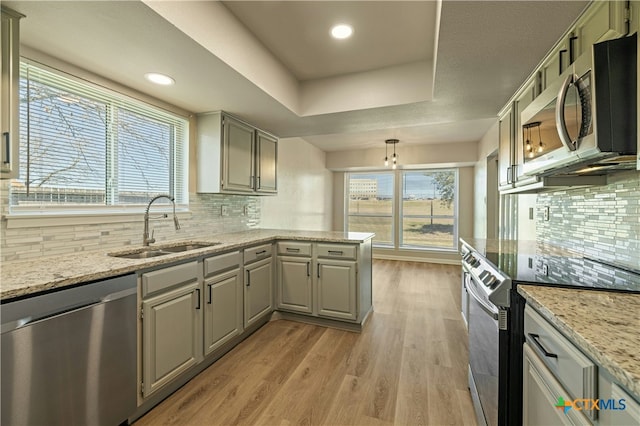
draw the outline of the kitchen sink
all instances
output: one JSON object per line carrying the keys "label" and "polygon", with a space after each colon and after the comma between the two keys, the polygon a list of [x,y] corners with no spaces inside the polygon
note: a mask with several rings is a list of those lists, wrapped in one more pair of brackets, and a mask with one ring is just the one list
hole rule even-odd
{"label": "kitchen sink", "polygon": [[124,253],[109,253],[109,256],[122,258],[137,259],[143,259],[161,256],[170,254],[172,253],[159,250],[150,250],[146,251],[141,251],[130,253],[132,252]]}
{"label": "kitchen sink", "polygon": [[175,253],[182,252],[199,249],[217,245],[221,243],[187,243],[185,244],[177,245],[173,246],[163,247],[160,248],[161,251]]}
{"label": "kitchen sink", "polygon": [[121,258],[138,259],[143,259],[185,252],[222,244],[218,242],[211,243],[189,242],[188,243],[176,244],[168,246],[149,247],[135,250],[131,250],[124,252],[116,252],[108,253],[109,256]]}

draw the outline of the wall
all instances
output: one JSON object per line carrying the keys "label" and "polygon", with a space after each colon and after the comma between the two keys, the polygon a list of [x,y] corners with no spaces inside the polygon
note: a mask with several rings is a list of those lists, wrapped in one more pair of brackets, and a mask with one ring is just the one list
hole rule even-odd
{"label": "wall", "polygon": [[[474,170],[473,166],[477,159],[477,143],[457,143],[449,144],[407,145],[398,148],[401,167],[406,169],[460,167],[458,203],[459,226],[458,231],[459,236],[473,236],[474,218]],[[327,152],[327,168],[334,170],[333,185],[333,230],[344,230],[344,202],[345,198],[344,171],[349,170],[357,171],[364,170],[381,170],[385,153],[384,149],[375,149],[340,151]],[[374,248],[374,257],[379,258],[459,264],[459,254],[455,251],[421,250],[402,250]]]}
{"label": "wall", "polygon": [[478,143],[478,154],[477,161],[474,167],[474,196],[473,203],[474,207],[473,234],[473,238],[487,238],[487,232],[486,226],[487,218],[487,163],[486,158],[498,149],[499,133],[498,121],[496,119],[496,123],[492,126]]}
{"label": "wall", "polygon": [[332,230],[332,196],[333,178],[332,173],[325,168],[325,153],[319,149],[300,138],[288,138],[279,140],[278,159],[278,195],[260,197],[260,228],[307,230]]}
{"label": "wall", "polygon": [[[536,204],[536,223],[537,243],[548,244],[565,248],[582,253],[584,256],[640,270],[640,171],[630,171],[609,176],[609,185],[538,194]],[[547,205],[550,210],[550,220],[545,222],[543,212]]]}

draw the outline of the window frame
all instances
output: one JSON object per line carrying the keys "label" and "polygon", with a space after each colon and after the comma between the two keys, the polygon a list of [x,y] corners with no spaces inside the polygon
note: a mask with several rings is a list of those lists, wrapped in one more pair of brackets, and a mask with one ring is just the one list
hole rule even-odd
{"label": "window frame", "polygon": [[[70,72],[58,69],[22,56],[20,61],[28,66],[36,67],[67,80],[71,84],[79,84],[78,94],[92,100],[91,94],[93,90],[111,101],[107,110],[118,108],[129,113],[137,114],[149,120],[156,120],[171,126],[169,154],[169,176],[168,189],[172,196],[181,195],[182,199],[176,199],[176,209],[183,217],[185,212],[189,212],[189,172],[190,114],[168,105],[162,105],[135,93],[111,83],[104,85],[101,78],[93,75],[87,78],[85,72],[74,70]],[[104,186],[105,204],[40,205],[35,204],[26,206],[8,204],[7,220],[13,223],[8,227],[45,226],[69,222],[63,218],[75,218],[72,224],[90,224],[106,222],[124,222],[138,220],[137,216],[145,210],[147,202],[123,204],[106,204],[113,201],[113,192],[108,178]],[[110,129],[105,148],[118,150],[117,132]],[[173,210],[171,204],[160,204],[153,210],[160,212]],[[105,156],[105,167],[111,167],[109,159]],[[34,225],[27,225],[35,219],[39,222]],[[176,138],[176,132],[181,132],[181,137]],[[181,155],[176,156],[177,151],[181,151]],[[9,187],[9,199],[11,193],[10,182]],[[176,186],[181,188],[176,194]],[[167,122],[161,119],[167,117]],[[181,172],[180,176],[175,175]]]}
{"label": "window frame", "polygon": [[[409,169],[381,170],[345,172],[344,185],[344,230],[349,233],[349,208],[350,190],[349,183],[351,176],[357,175],[386,174],[393,174],[392,215],[392,244],[383,244],[375,243],[374,237],[373,248],[426,252],[457,252],[457,246],[459,227],[460,167],[447,167],[445,168],[429,168]],[[437,172],[440,171],[453,171],[455,175],[455,190],[453,204],[454,215],[441,218],[453,218],[453,226],[452,247],[408,245],[403,244],[403,222],[404,216],[403,212],[404,178],[405,173],[426,172]],[[424,216],[427,218],[433,217],[431,216]]]}

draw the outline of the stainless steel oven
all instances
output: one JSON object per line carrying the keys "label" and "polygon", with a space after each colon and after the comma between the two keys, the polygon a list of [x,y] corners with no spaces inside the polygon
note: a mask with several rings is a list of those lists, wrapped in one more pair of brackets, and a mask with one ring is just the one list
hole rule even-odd
{"label": "stainless steel oven", "polygon": [[469,387],[474,405],[477,420],[480,425],[496,426],[509,424],[507,417],[509,401],[499,396],[510,394],[499,389],[506,387],[507,374],[500,374],[501,366],[500,359],[507,354],[509,347],[508,318],[508,300],[505,302],[503,289],[510,286],[510,279],[478,253],[463,245],[461,250],[463,271],[468,302],[469,364],[468,371]]}
{"label": "stainless steel oven", "polygon": [[498,425],[499,362],[499,311],[497,307],[483,298],[478,288],[479,284],[472,278],[469,282],[467,289],[469,296],[468,330],[469,334],[469,385],[474,401],[478,401],[474,405],[479,422],[483,421],[488,425]]}

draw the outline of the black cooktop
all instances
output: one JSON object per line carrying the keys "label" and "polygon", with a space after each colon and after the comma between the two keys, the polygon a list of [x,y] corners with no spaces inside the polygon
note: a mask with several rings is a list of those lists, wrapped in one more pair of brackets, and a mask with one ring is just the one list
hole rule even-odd
{"label": "black cooktop", "polygon": [[598,288],[636,292],[640,292],[640,266],[620,265],[600,259],[591,258],[570,249],[557,247],[534,241],[492,240],[465,238],[460,238],[463,242],[472,247],[510,277],[515,284],[523,283]]}

